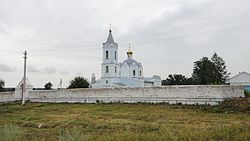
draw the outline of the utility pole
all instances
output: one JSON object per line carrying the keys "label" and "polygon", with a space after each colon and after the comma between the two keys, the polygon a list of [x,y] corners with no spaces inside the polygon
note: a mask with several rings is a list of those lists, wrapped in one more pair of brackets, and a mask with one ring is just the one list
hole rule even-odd
{"label": "utility pole", "polygon": [[61,78],[58,86],[58,89],[61,89],[62,87],[62,80]]}
{"label": "utility pole", "polygon": [[24,72],[23,81],[22,94],[22,105],[26,104],[25,103],[25,99],[26,85],[26,63],[27,57],[27,53],[25,50],[24,54],[24,58],[23,56],[24,60]]}

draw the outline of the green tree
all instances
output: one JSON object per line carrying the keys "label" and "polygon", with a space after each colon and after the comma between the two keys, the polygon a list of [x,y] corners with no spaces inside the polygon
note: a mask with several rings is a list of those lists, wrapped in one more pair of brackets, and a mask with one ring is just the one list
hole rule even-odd
{"label": "green tree", "polygon": [[88,88],[89,87],[89,83],[88,80],[83,77],[79,76],[75,77],[72,81],[71,79],[70,84],[68,88],[70,89],[75,88]]}
{"label": "green tree", "polygon": [[53,86],[51,82],[49,82],[44,85],[44,86],[46,90],[51,90]]}
{"label": "green tree", "polygon": [[204,57],[198,61],[194,62],[194,65],[192,77],[193,77],[195,85],[196,84],[205,85],[210,84],[214,84],[216,80],[216,73],[215,64],[206,57]]}
{"label": "green tree", "polygon": [[191,78],[187,78],[185,82],[185,85],[194,85],[195,84],[194,81],[193,77],[189,77]]}
{"label": "green tree", "polygon": [[3,80],[0,80],[0,92],[3,92],[4,91],[4,87],[5,83]]}
{"label": "green tree", "polygon": [[194,67],[192,76],[194,80],[195,84],[199,84],[203,85],[212,84],[218,85],[219,84],[226,84],[226,82],[230,74],[227,70],[226,68],[225,61],[215,53],[214,54],[211,58],[211,61],[208,57],[204,57],[198,61],[194,62]]}
{"label": "green tree", "polygon": [[225,84],[228,79],[230,74],[227,70],[226,68],[225,61],[215,53],[214,54],[211,58],[211,61],[214,63],[215,67],[215,82],[213,83],[218,84]]}
{"label": "green tree", "polygon": [[191,85],[192,83],[192,78],[187,78],[186,76],[179,74],[170,74],[166,80],[162,80],[162,85]]}

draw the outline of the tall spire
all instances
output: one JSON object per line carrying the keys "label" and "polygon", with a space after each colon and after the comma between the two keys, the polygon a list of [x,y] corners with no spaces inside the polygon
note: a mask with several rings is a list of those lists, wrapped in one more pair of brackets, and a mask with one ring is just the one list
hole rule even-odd
{"label": "tall spire", "polygon": [[111,22],[109,25],[109,30],[111,33]]}
{"label": "tall spire", "polygon": [[106,43],[114,43],[114,40],[112,35],[111,24],[109,24],[110,28],[109,26],[109,33]]}

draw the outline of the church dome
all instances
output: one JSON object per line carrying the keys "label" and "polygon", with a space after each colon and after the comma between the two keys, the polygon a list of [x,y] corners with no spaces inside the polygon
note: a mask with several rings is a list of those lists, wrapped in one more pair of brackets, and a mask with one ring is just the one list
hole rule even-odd
{"label": "church dome", "polygon": [[135,60],[131,58],[128,58],[122,62],[122,65],[127,64],[130,66],[134,63],[135,64],[139,66],[141,66],[141,63],[139,63]]}
{"label": "church dome", "polygon": [[129,46],[129,51],[128,49],[127,54],[128,58],[122,62],[122,65],[125,65],[126,64],[130,66],[134,64],[139,67],[140,65],[141,67],[141,63],[140,63],[133,59],[132,58],[133,53],[130,47],[130,43]]}
{"label": "church dome", "polygon": [[128,58],[122,62],[120,67],[121,69],[121,75],[122,77],[135,78],[142,78],[143,76],[143,68],[141,63],[136,61],[137,60],[132,59],[133,51],[132,53],[131,49],[129,45],[129,49],[127,53]]}

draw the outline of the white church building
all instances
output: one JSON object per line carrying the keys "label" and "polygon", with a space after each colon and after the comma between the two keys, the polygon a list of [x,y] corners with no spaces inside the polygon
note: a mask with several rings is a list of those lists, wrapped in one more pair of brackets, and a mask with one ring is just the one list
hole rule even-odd
{"label": "white church building", "polygon": [[103,60],[101,64],[101,77],[100,79],[95,81],[95,77],[93,73],[91,81],[91,85],[93,88],[114,87],[135,87],[156,86],[161,86],[161,80],[160,76],[154,75],[152,76],[154,77],[144,77],[143,74],[143,68],[142,64],[134,59],[133,58],[133,53],[129,46],[129,49],[127,53],[127,59],[126,59],[121,63],[118,62],[118,45],[114,40],[112,35],[112,31],[110,28],[109,33],[107,40],[103,45],[102,50],[103,48]]}

